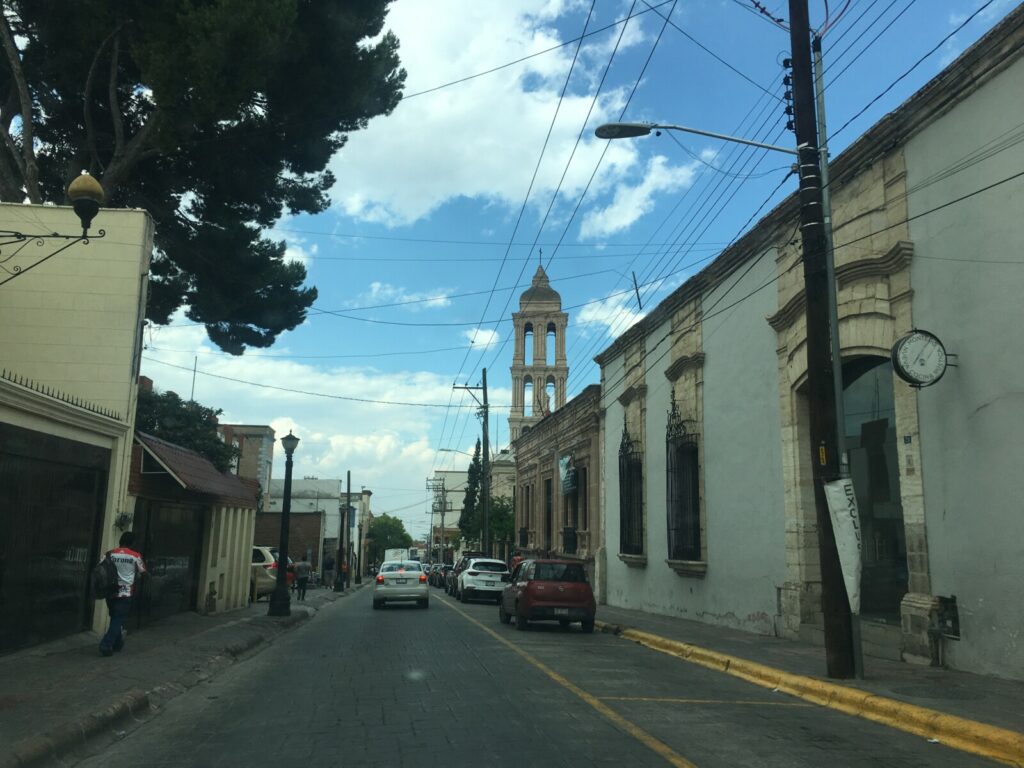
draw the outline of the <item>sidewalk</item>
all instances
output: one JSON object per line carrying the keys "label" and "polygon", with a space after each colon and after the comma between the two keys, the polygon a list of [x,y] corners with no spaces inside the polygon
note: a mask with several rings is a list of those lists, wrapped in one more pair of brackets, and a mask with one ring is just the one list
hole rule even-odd
{"label": "sidewalk", "polygon": [[98,654],[98,638],[89,631],[0,658],[0,768],[41,765],[81,747],[92,737],[114,735],[134,718],[146,716],[169,699],[216,674],[254,648],[273,641],[280,634],[312,617],[319,609],[358,590],[359,584],[342,594],[324,589],[310,590],[304,603],[292,600],[290,617],[267,617],[268,604],[265,600],[226,614],[206,616],[191,612],[176,614],[135,632],[129,630],[124,651],[106,659]]}
{"label": "sidewalk", "polygon": [[824,648],[793,641],[743,632],[700,622],[602,605],[598,607],[598,628],[633,641],[742,678],[746,680],[901,729],[918,732],[907,725],[926,718],[940,740],[950,743],[966,734],[984,748],[991,747],[993,755],[1011,764],[1024,765],[1024,682],[1008,680],[869,657],[864,658],[865,679],[836,681],[826,678]]}

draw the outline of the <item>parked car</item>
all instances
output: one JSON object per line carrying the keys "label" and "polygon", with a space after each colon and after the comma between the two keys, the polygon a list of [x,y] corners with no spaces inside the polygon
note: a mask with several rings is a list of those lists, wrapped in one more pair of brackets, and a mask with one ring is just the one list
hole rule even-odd
{"label": "parked car", "polygon": [[542,560],[525,560],[518,565],[511,575],[502,592],[499,602],[499,620],[507,625],[514,616],[518,630],[527,630],[530,621],[558,621],[563,628],[574,622],[580,622],[584,633],[593,633],[596,611],[596,602],[584,568],[579,562],[546,559]]}
{"label": "parked car", "polygon": [[446,586],[447,577],[449,573],[453,568],[453,564],[439,564],[433,575],[434,576],[433,585],[436,587],[444,589]]}
{"label": "parked car", "polygon": [[[254,602],[263,596],[271,594],[276,586],[278,551],[276,547],[258,546],[252,546],[252,553],[250,589],[250,601]],[[289,588],[293,583],[295,578],[293,561],[289,557],[286,577]]]}
{"label": "parked car", "polygon": [[429,608],[429,588],[426,574],[418,561],[406,560],[404,561],[386,561],[381,564],[379,571],[375,578],[373,597],[373,609],[383,608],[388,602],[402,602],[415,601],[419,608]]}
{"label": "parked car", "polygon": [[458,578],[457,598],[464,603],[472,599],[484,598],[493,601],[499,598],[505,585],[504,579],[509,573],[506,564],[500,560],[489,558],[471,558]]}
{"label": "parked car", "polygon": [[457,597],[458,577],[468,564],[469,560],[475,557],[485,557],[485,553],[477,551],[465,551],[449,573],[446,578],[446,593]]}

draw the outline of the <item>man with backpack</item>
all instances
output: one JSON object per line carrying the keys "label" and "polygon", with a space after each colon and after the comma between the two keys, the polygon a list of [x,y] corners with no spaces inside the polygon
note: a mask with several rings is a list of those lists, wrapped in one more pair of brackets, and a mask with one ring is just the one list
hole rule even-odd
{"label": "man with backpack", "polygon": [[147,572],[141,554],[133,549],[134,533],[129,531],[121,534],[118,547],[108,552],[105,558],[111,562],[116,570],[116,582],[106,600],[110,618],[110,624],[108,630],[101,640],[99,645],[101,656],[111,656],[113,652],[122,650],[123,644],[123,627],[126,619],[130,612],[137,578]]}

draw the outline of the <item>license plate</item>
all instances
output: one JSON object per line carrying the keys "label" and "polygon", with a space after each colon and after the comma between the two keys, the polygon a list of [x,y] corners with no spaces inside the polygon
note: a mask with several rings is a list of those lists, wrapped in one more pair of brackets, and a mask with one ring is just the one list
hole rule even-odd
{"label": "license plate", "polygon": [[495,586],[496,582],[490,581],[489,581],[484,584],[487,586],[491,586],[491,587]]}
{"label": "license plate", "polygon": [[568,615],[570,609],[566,608],[555,608],[553,613],[557,616]]}
{"label": "license plate", "polygon": [[399,584],[405,584],[407,580],[405,579],[396,579],[396,583]]}

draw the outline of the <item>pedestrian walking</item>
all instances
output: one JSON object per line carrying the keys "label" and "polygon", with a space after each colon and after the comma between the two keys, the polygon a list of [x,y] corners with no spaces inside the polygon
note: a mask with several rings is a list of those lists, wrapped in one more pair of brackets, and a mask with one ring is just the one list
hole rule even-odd
{"label": "pedestrian walking", "polygon": [[133,549],[134,541],[134,532],[128,531],[121,534],[118,547],[108,552],[106,556],[113,562],[117,572],[117,588],[114,596],[106,599],[110,620],[108,630],[101,640],[99,647],[101,655],[108,657],[115,652],[122,650],[124,642],[123,633],[125,619],[129,616],[138,578],[147,572],[141,554]]}
{"label": "pedestrian walking", "polygon": [[304,555],[300,561],[295,566],[296,582],[297,596],[299,601],[304,601],[309,580],[312,569],[307,557]]}
{"label": "pedestrian walking", "polygon": [[323,561],[323,567],[324,577],[323,582],[325,587],[329,589],[333,589],[335,578],[335,560],[333,556],[327,555]]}
{"label": "pedestrian walking", "polygon": [[342,561],[340,569],[340,577],[342,581],[342,588],[347,589],[349,585],[349,565],[347,561]]}

